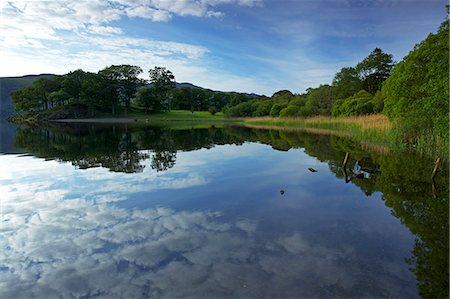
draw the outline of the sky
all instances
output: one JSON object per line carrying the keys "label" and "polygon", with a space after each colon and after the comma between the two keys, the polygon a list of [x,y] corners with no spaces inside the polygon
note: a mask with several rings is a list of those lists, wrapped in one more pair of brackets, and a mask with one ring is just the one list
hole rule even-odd
{"label": "sky", "polygon": [[393,55],[395,61],[399,61],[431,32],[435,32],[446,16],[446,0],[167,0],[115,0],[41,1],[1,0],[0,5],[0,77],[45,73],[62,74],[78,69],[95,72],[111,65],[128,64],[140,66],[143,70],[142,78],[148,78],[148,70],[156,66],[163,66],[173,72],[177,82],[189,82],[202,87],[216,90],[246,92],[270,95],[281,89],[288,89],[295,93],[302,93],[308,88],[331,83],[335,73],[343,67],[354,66],[377,47]]}

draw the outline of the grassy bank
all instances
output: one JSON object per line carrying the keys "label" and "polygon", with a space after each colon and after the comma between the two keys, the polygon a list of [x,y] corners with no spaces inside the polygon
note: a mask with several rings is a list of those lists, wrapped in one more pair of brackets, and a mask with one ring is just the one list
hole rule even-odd
{"label": "grassy bank", "polygon": [[202,111],[191,112],[186,110],[173,110],[169,112],[164,112],[147,114],[137,109],[133,109],[125,116],[123,112],[119,111],[115,114],[96,111],[92,112],[76,107],[57,107],[53,109],[31,113],[19,114],[8,119],[15,124],[24,124],[28,125],[37,124],[47,121],[88,122],[116,123],[135,122],[156,124],[154,123],[177,122],[235,122],[238,120],[226,118],[220,112],[213,115],[208,112]]}
{"label": "grassy bank", "polygon": [[202,111],[192,113],[186,110],[174,110],[166,112],[147,114],[138,109],[132,109],[125,118],[122,111],[115,114],[97,112],[93,115],[85,110],[83,114],[79,109],[72,111],[54,109],[40,113],[18,115],[11,121],[20,124],[37,125],[43,121],[58,120],[68,122],[103,123],[129,123],[135,125],[143,125],[162,126],[174,128],[207,128],[212,125],[221,126],[228,123],[244,125],[250,127],[271,129],[294,130],[301,130],[316,134],[338,135],[344,137],[350,137],[361,143],[363,147],[380,152],[386,153],[392,150],[397,151],[408,150],[415,151],[420,155],[435,159],[439,157],[443,160],[448,161],[448,144],[442,141],[442,138],[432,132],[419,138],[414,145],[408,145],[400,138],[392,122],[384,114],[348,117],[328,117],[320,116],[308,118],[281,118],[263,117],[243,118],[239,119],[227,118],[221,113],[212,115],[208,112]]}
{"label": "grassy bank", "polygon": [[408,150],[415,151],[421,155],[436,159],[438,157],[444,160],[448,160],[448,144],[443,143],[432,134],[419,138],[415,145],[408,145],[399,138],[394,125],[386,116],[378,114],[372,115],[348,117],[328,117],[320,116],[308,118],[273,118],[269,117],[255,118],[247,118],[243,120],[245,124],[253,127],[281,129],[306,131],[317,134],[324,134],[351,137],[360,142],[364,146],[372,148],[379,148],[380,151],[399,150]]}

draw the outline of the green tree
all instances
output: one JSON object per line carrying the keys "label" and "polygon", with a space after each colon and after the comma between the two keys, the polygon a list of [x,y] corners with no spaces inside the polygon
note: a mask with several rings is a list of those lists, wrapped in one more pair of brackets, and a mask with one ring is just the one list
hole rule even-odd
{"label": "green tree", "polygon": [[365,90],[361,90],[361,91],[346,99],[337,100],[333,105],[332,114],[334,116],[348,116],[365,115],[373,113],[374,111],[373,101],[372,100],[373,96]]}
{"label": "green tree", "polygon": [[294,117],[298,115],[299,107],[294,105],[288,105],[288,106],[280,111],[279,116],[282,117]]}
{"label": "green tree", "polygon": [[82,82],[86,76],[86,72],[80,69],[68,73],[64,75],[62,80],[61,81],[61,87],[64,93],[68,95],[69,99],[68,100],[69,103],[78,104],[80,103],[81,94],[82,90]]}
{"label": "green tree", "polygon": [[31,86],[29,86],[21,90],[19,90],[11,94],[13,102],[17,110],[31,111],[37,109],[51,109],[54,105],[54,98],[50,97],[50,94],[60,89],[60,82],[55,78],[41,78],[34,81]]}
{"label": "green tree", "polygon": [[282,102],[280,103],[278,102],[274,104],[273,105],[270,111],[270,116],[274,117],[278,117],[280,113],[281,110],[287,107],[287,102]]}
{"label": "green tree", "polygon": [[36,95],[34,86],[29,86],[22,89],[15,91],[11,94],[12,101],[14,105],[16,110],[21,111],[32,111],[39,108],[39,99]]}
{"label": "green tree", "polygon": [[383,81],[385,81],[389,76],[391,71],[394,66],[393,57],[391,54],[384,53],[380,48],[375,48],[364,60],[357,64],[356,69],[358,75],[362,82],[362,88],[366,90],[372,94],[375,94],[377,90],[381,89]]}
{"label": "green tree", "polygon": [[137,105],[144,108],[145,109],[145,113],[161,111],[162,107],[161,103],[159,99],[158,95],[155,94],[155,90],[151,88],[141,88],[136,92],[134,100]]}
{"label": "green tree", "polygon": [[124,112],[126,116],[130,106],[131,99],[134,94],[140,86],[144,83],[142,79],[138,78],[138,75],[142,73],[142,69],[138,66],[126,65],[113,65],[100,71],[99,74],[110,80],[110,85],[115,91],[118,99],[123,101],[124,107]]}
{"label": "green tree", "polygon": [[254,114],[254,116],[260,117],[261,116],[266,116],[270,115],[270,111],[272,107],[273,103],[273,100],[269,99],[265,100],[259,101],[258,106]]}
{"label": "green tree", "polygon": [[276,101],[288,101],[294,97],[294,95],[291,91],[287,90],[281,90],[276,92],[272,95],[272,99]]}
{"label": "green tree", "polygon": [[449,108],[448,104],[449,98],[448,72],[449,60],[449,21],[444,21],[436,34],[430,33],[426,39],[419,44],[397,65],[392,74],[383,84],[382,92],[385,97],[383,112],[395,121],[397,130],[403,140],[413,143],[425,140],[432,146],[437,146],[445,148],[444,152],[448,155],[449,119]]}
{"label": "green tree", "polygon": [[332,85],[336,87],[336,97],[339,99],[343,99],[347,98],[362,89],[362,82],[358,75],[358,73],[356,69],[352,67],[344,67],[336,74],[333,80]]}
{"label": "green tree", "polygon": [[331,109],[333,104],[336,99],[336,89],[334,86],[326,85],[320,85],[318,88],[310,89],[307,95],[307,100],[305,106],[304,112],[309,112],[309,115],[302,115],[300,116],[321,115],[331,115]]}
{"label": "green tree", "polygon": [[235,106],[229,107],[229,108],[225,110],[225,115],[233,117],[249,117],[253,115],[254,111],[256,111],[257,107],[251,101],[247,101],[239,104]]}
{"label": "green tree", "polygon": [[170,111],[170,107],[172,94],[171,93],[176,86],[175,78],[171,71],[166,69],[165,67],[159,67],[157,66],[149,70],[150,83],[152,84],[151,88],[152,88],[155,95],[157,95],[159,101],[164,110]]}

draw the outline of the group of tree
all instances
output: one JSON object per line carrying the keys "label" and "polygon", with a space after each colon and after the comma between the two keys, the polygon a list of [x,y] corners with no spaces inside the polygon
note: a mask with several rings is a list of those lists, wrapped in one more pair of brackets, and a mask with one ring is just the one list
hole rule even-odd
{"label": "group of tree", "polygon": [[50,78],[42,78],[35,81],[29,86],[20,90],[16,91],[11,94],[13,102],[17,110],[30,112],[35,111],[52,109],[58,106],[82,106],[87,107],[89,111],[110,111],[114,114],[120,106],[125,114],[129,111],[131,101],[136,91],[146,82],[138,77],[142,73],[142,69],[138,66],[126,65],[113,65],[96,73],[86,72],[80,69],[61,76],[54,76]]}
{"label": "group of tree", "polygon": [[177,87],[173,73],[166,68],[157,66],[148,71],[149,79],[145,80],[139,77],[143,72],[140,67],[131,65],[112,65],[96,73],[86,72],[80,69],[64,75],[38,79],[29,86],[11,93],[13,103],[18,111],[29,112],[52,109],[59,106],[83,107],[93,114],[98,111],[109,112],[114,115],[121,109],[126,116],[132,106],[141,109],[147,113],[165,111],[176,109],[195,111],[210,111],[213,115],[227,105],[233,106],[254,98],[256,96],[234,92],[223,92],[200,88],[190,85]]}
{"label": "group of tree", "polygon": [[375,48],[369,55],[354,67],[344,67],[336,74],[331,85],[325,84],[315,88],[308,88],[304,94],[294,94],[287,90],[278,91],[269,98],[265,97],[250,99],[250,101],[233,106],[229,105],[225,111],[227,115],[234,116],[309,117],[307,116],[326,115],[343,116],[368,114],[381,111],[383,106],[381,92],[382,84],[389,76],[394,66],[392,55],[385,53],[380,48]]}
{"label": "group of tree", "polygon": [[449,58],[448,54],[449,42],[449,21],[445,20],[436,33],[430,33],[426,39],[415,46],[411,52],[398,64],[394,63],[392,55],[384,52],[377,47],[365,58],[353,67],[344,67],[335,75],[331,85],[324,84],[316,88],[308,88],[304,94],[294,94],[289,91],[283,90],[276,93],[270,98],[265,97],[255,98],[237,105],[230,105],[224,110],[227,115],[235,117],[242,116],[304,117],[320,115],[333,116],[344,116],[365,115],[375,113],[384,113],[394,122],[396,131],[402,140],[409,143],[417,143],[419,139],[425,136],[430,136],[435,139],[432,143],[438,145],[448,145],[448,133],[449,113],[448,102],[449,96],[448,73]]}

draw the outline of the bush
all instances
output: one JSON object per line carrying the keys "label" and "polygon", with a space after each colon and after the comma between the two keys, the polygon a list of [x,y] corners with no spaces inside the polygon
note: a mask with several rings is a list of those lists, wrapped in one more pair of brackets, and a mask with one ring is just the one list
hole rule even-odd
{"label": "bush", "polygon": [[274,117],[278,117],[281,110],[287,107],[287,104],[285,103],[275,103],[272,107],[270,111],[270,116]]}
{"label": "bush", "polygon": [[230,107],[224,112],[226,116],[233,117],[248,117],[253,115],[253,112],[257,109],[255,108],[254,107],[254,103],[250,102],[244,102],[234,106]]}
{"label": "bush", "polygon": [[217,110],[215,106],[211,106],[208,108],[208,111],[211,115],[215,115],[217,112]]}
{"label": "bush", "polygon": [[290,105],[289,106],[283,109],[279,112],[279,116],[282,117],[294,117],[298,115],[299,106]]}
{"label": "bush", "polygon": [[397,128],[404,140],[415,143],[420,136],[424,138],[431,134],[442,137],[440,143],[448,145],[449,131],[448,132],[449,118],[448,102],[449,98],[448,71],[449,59],[448,53],[449,31],[449,22],[445,21],[436,34],[431,34],[411,51],[397,66],[392,75],[383,83],[382,92],[385,96],[383,112],[396,123]]}
{"label": "bush", "polygon": [[337,100],[333,105],[332,110],[332,116],[350,116],[365,115],[374,113],[374,106],[372,100],[372,95],[364,90],[362,90],[354,95],[346,99]]}
{"label": "bush", "polygon": [[270,115],[271,107],[272,109],[273,101],[271,100],[264,100],[259,102],[256,110],[254,114],[254,116],[266,116]]}

